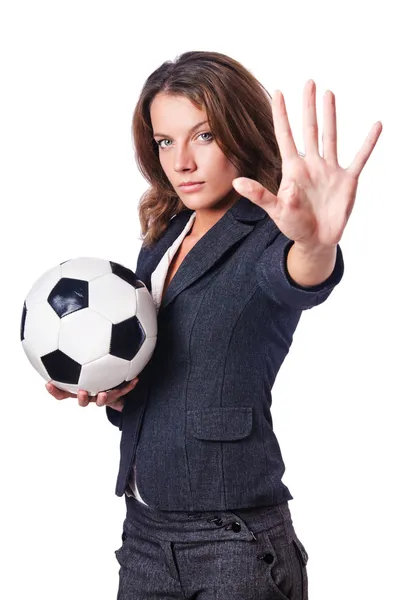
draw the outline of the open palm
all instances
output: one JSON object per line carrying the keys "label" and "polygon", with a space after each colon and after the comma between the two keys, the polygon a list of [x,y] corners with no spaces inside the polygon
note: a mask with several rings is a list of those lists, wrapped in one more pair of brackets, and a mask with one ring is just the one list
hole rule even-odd
{"label": "open palm", "polygon": [[324,96],[323,156],[319,154],[318,139],[318,128],[316,110],[316,89],[314,80],[309,80],[305,85],[303,103],[303,128],[305,153],[303,157],[299,155],[291,131],[283,95],[279,90],[273,95],[272,106],[275,132],[282,160],[282,180],[276,196],[255,180],[243,177],[233,179],[233,185],[237,192],[263,208],[274,221],[281,232],[290,239],[309,246],[335,246],[339,243],[354,205],[357,189],[359,176],[374,148],[382,130],[381,121],[374,124],[361,149],[347,169],[343,169],[338,163],[335,95],[328,90]]}

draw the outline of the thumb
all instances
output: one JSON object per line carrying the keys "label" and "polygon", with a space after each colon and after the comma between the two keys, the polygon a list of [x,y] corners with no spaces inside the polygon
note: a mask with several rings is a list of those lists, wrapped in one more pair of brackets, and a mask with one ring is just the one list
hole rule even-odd
{"label": "thumb", "polygon": [[267,211],[277,204],[277,197],[258,182],[252,179],[244,177],[238,177],[231,182],[237,192],[262,208]]}

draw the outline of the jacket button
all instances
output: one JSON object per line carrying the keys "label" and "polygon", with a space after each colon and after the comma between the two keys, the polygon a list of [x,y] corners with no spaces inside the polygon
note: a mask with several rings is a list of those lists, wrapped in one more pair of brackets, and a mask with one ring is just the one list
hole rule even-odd
{"label": "jacket button", "polygon": [[233,522],[231,526],[231,528],[235,533],[240,532],[241,528],[241,526],[239,522]]}
{"label": "jacket button", "polygon": [[268,564],[271,564],[274,560],[274,556],[270,553],[265,553],[267,554],[257,556],[257,560],[262,560]]}
{"label": "jacket button", "polygon": [[272,554],[268,553],[264,555],[263,559],[267,564],[271,564],[273,562],[274,558]]}

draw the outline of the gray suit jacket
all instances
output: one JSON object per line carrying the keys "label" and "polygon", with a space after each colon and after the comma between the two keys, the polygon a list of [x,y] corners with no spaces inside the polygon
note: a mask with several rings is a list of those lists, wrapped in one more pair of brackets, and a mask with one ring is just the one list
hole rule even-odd
{"label": "gray suit jacket", "polygon": [[[127,395],[123,413],[106,407],[108,419],[121,430],[120,461],[116,490],[118,497],[123,495],[135,458],[137,471],[137,485],[142,498],[150,506],[164,511],[229,510],[253,506],[273,505],[293,498],[288,489],[281,481],[285,468],[271,419],[272,389],[277,373],[287,354],[302,312],[324,302],[343,275],[344,265],[340,246],[334,271],[325,283],[305,289],[293,283],[286,270],[286,256],[293,242],[283,235],[265,211],[242,196],[195,245],[186,257],[169,285],[158,313],[158,340],[153,356],[139,376],[138,385]],[[186,209],[171,219],[164,235],[152,248],[141,248],[135,273],[151,291],[150,277],[165,252],[182,231],[193,211]]]}

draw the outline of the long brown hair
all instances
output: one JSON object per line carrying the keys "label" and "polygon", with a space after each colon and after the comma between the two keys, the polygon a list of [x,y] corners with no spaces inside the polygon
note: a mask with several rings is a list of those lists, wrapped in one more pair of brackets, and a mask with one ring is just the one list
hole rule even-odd
{"label": "long brown hair", "polygon": [[219,147],[236,168],[241,176],[252,178],[258,181],[276,195],[281,181],[281,156],[275,135],[270,95],[261,83],[247,69],[234,59],[220,53],[207,51],[189,51],[180,55],[173,61],[166,61],[147,78],[135,108],[132,123],[132,135],[138,169],[151,186],[141,197],[138,210],[144,247],[150,245],[159,239],[166,229],[171,218],[185,208],[165,174],[159,160],[159,149],[154,139],[150,115],[151,102],[159,92],[187,97],[196,107],[205,108],[212,135]]}

